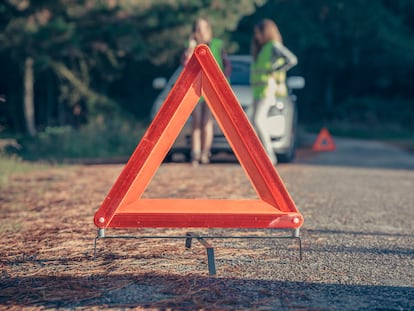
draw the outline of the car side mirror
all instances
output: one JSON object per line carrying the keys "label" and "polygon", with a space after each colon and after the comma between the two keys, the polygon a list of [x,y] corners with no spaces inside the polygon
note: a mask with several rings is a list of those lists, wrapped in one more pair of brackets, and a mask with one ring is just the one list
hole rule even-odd
{"label": "car side mirror", "polygon": [[158,77],[154,79],[152,83],[152,87],[157,90],[161,90],[162,89],[166,86],[167,82],[166,78],[162,77]]}
{"label": "car side mirror", "polygon": [[303,77],[299,76],[292,76],[287,78],[286,82],[289,89],[301,89],[305,87],[305,80]]}

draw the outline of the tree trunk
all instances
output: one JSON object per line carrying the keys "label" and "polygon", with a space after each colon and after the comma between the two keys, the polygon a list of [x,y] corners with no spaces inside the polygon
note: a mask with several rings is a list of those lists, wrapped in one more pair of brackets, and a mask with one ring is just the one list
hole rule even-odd
{"label": "tree trunk", "polygon": [[27,57],[25,62],[24,77],[24,111],[26,126],[26,128],[30,136],[35,136],[36,134],[35,120],[34,99],[34,83],[33,64],[33,60],[31,57]]}

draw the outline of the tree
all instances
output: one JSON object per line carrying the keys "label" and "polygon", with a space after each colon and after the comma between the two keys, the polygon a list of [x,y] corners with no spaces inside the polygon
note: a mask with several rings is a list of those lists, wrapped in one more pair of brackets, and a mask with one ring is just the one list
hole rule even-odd
{"label": "tree", "polygon": [[[36,115],[42,110],[52,114],[46,118],[44,126],[55,123],[62,124],[68,122],[68,117],[82,111],[87,115],[112,112],[117,109],[118,104],[108,96],[111,85],[122,75],[124,66],[139,62],[149,62],[156,65],[174,63],[182,49],[190,31],[192,21],[200,14],[210,16],[215,25],[216,34],[221,36],[235,27],[239,18],[244,14],[251,13],[255,8],[255,4],[262,4],[264,0],[230,0],[225,3],[215,0],[186,1],[150,0],[133,1],[123,0],[47,0],[31,1],[5,0],[0,5],[1,18],[0,47],[0,55],[9,59],[15,68],[21,66],[27,58],[33,59],[34,100],[26,102],[34,102]],[[56,94],[54,98],[46,94],[39,100],[39,92]],[[47,103],[56,105],[53,109],[42,107]],[[13,103],[7,103],[13,105],[20,101],[16,96]],[[8,93],[15,93],[14,89],[8,89]],[[44,81],[39,77],[47,77]],[[38,120],[44,119],[40,115]]]}
{"label": "tree", "polygon": [[24,111],[27,129],[30,136],[35,136],[36,132],[35,120],[34,111],[34,105],[33,88],[34,84],[33,79],[34,81],[33,68],[33,60],[31,57],[27,57],[25,61],[24,78]]}

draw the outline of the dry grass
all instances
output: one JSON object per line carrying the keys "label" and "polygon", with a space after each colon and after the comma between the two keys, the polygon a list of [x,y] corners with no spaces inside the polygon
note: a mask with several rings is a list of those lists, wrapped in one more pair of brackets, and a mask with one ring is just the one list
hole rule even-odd
{"label": "dry grass", "polygon": [[[87,308],[105,307],[105,301],[120,290],[125,288],[124,297],[113,298],[120,301],[123,307],[128,307],[131,300],[127,293],[135,293],[132,301],[136,301],[140,294],[148,309],[189,304],[200,308],[210,300],[222,305],[232,304],[239,295],[234,293],[234,298],[220,294],[220,289],[223,285],[220,280],[208,277],[205,249],[195,241],[191,249],[185,249],[183,239],[98,240],[97,259],[93,260],[93,242],[97,232],[92,217],[123,167],[119,165],[100,166],[73,166],[29,173],[13,175],[8,184],[2,186],[0,201],[0,239],[2,247],[0,251],[1,278],[0,293],[0,304],[13,310],[23,308],[36,310],[50,307],[79,306]],[[144,196],[188,196],[219,197],[256,196],[249,183],[246,188],[240,180],[246,179],[240,167],[233,167],[237,174],[225,174],[227,179],[233,179],[238,186],[237,190],[228,185],[232,180],[224,180],[225,186],[219,181],[222,177],[207,176],[204,180],[217,189],[209,194],[199,192],[204,184],[194,184],[185,174],[192,174],[190,165],[180,171],[183,176],[174,176],[178,181],[187,178],[187,185],[180,185],[181,193],[170,179],[168,167],[159,171]],[[252,250],[244,243],[220,242],[220,263],[228,273],[241,274],[243,269],[230,260],[238,255],[247,262],[257,260],[265,254],[266,249]],[[141,229],[126,232],[118,230],[115,234],[185,235],[188,229]],[[144,284],[137,295],[136,284]],[[241,232],[247,235],[251,232]]]}

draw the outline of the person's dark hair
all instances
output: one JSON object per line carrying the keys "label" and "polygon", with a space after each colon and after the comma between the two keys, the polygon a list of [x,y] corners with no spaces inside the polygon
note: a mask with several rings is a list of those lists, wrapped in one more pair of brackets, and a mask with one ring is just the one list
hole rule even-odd
{"label": "person's dark hair", "polygon": [[205,21],[209,25],[210,29],[212,29],[210,21],[209,22],[208,18],[204,17],[199,17],[193,22],[192,27],[192,32],[195,32],[198,24],[201,21]]}
{"label": "person's dark hair", "polygon": [[[192,31],[193,35],[192,35],[195,40],[199,43],[203,43],[208,44],[212,38],[213,36],[212,26],[211,25],[207,18],[203,17],[198,17],[193,24]],[[204,27],[203,33],[199,31],[199,26],[200,28],[202,24]]]}
{"label": "person's dark hair", "polygon": [[[277,26],[273,20],[267,19],[262,19],[254,26],[254,30],[252,38],[251,49],[251,54],[255,60],[262,47],[266,43],[270,41],[277,41],[283,43],[282,37]],[[254,34],[255,31],[258,31],[264,38],[263,42],[258,42]]]}

